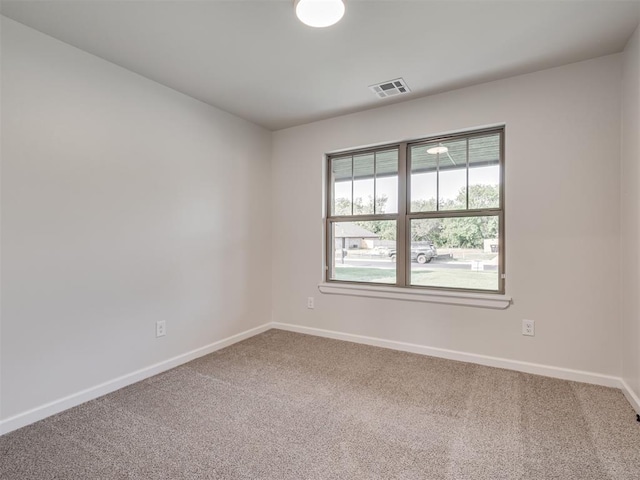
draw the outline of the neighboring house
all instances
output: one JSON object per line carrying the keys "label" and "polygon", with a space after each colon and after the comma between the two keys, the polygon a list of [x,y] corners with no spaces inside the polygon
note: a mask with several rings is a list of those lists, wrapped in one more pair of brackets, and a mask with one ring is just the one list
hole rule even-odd
{"label": "neighboring house", "polygon": [[344,248],[349,249],[370,249],[374,247],[374,240],[379,238],[378,235],[354,223],[343,223],[335,223],[335,245],[336,249]]}

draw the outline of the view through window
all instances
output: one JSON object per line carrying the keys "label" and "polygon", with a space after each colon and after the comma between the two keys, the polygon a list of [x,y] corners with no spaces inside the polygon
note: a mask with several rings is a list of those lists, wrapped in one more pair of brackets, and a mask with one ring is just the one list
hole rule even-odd
{"label": "view through window", "polygon": [[503,150],[504,130],[500,128],[404,143],[363,151],[348,152],[329,156],[328,207],[327,226],[327,280],[334,281],[383,284],[399,286],[504,293],[504,245]]}

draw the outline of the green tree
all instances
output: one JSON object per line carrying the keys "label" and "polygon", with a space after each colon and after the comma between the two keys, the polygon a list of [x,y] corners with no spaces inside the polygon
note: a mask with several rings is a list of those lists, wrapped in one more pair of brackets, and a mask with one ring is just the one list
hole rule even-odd
{"label": "green tree", "polygon": [[[369,195],[365,203],[362,197],[356,197],[353,202],[353,213],[352,210],[352,204],[350,199],[342,197],[335,200],[335,215],[359,215],[374,214],[373,201],[374,203],[373,196]],[[385,213],[386,204],[388,200],[387,195],[377,195],[375,202],[376,207],[375,212],[376,214]]]}
{"label": "green tree", "polygon": [[[442,219],[436,218],[430,219],[418,219],[411,221],[411,238],[412,242],[432,241],[437,246],[441,246],[440,235]],[[423,199],[411,201],[411,212],[436,212],[436,198],[432,198],[427,200]]]}
{"label": "green tree", "polygon": [[[411,226],[411,236],[413,242],[432,240],[437,247],[470,248],[482,248],[485,239],[498,237],[498,217],[493,216],[487,217],[468,217],[436,218],[413,220]],[[490,208],[495,208],[499,206],[499,188],[494,185],[470,185],[469,190],[469,209]],[[453,210],[465,210],[467,206],[467,189],[462,187],[455,199],[441,202],[440,209]],[[428,200],[412,201],[412,211],[435,211],[436,199],[432,198]]]}
{"label": "green tree", "polygon": [[411,240],[414,242],[432,241],[439,247],[442,243],[440,237],[441,237],[442,223],[442,219],[438,218],[431,218],[429,219],[415,219],[411,221]]}
{"label": "green tree", "polygon": [[[482,216],[476,217],[449,218],[441,224],[440,239],[447,247],[474,248],[483,248],[484,240],[498,237],[498,216]],[[499,190],[497,185],[470,185],[469,190],[469,209],[490,208],[495,208],[499,206]],[[457,207],[461,209],[466,208],[467,196],[467,188],[461,188],[454,202]]]}
{"label": "green tree", "polygon": [[[471,185],[469,188],[469,209],[492,208],[499,208],[499,189],[497,185]],[[462,188],[459,193],[456,202],[464,203],[466,196],[466,189]]]}
{"label": "green tree", "polygon": [[436,210],[436,202],[435,197],[427,200],[422,199],[418,200],[413,200],[411,203],[411,212],[431,212]]}
{"label": "green tree", "polygon": [[[462,217],[419,219],[411,221],[411,238],[413,242],[432,241],[438,247],[467,248],[483,248],[484,239],[498,238],[498,216],[483,216],[481,217]],[[469,209],[494,208],[499,207],[499,188],[495,185],[470,185],[469,190]],[[381,239],[390,240],[396,240],[396,225],[394,221],[369,221],[355,223],[377,234]],[[465,210],[467,206],[467,189],[462,187],[455,199],[440,202],[440,210]],[[373,197],[369,196],[365,202],[360,196],[353,201],[353,215],[373,214]],[[425,211],[432,212],[436,210],[436,198],[425,200],[412,201],[411,206],[412,212],[418,212]],[[351,215],[351,200],[344,198],[336,199],[336,215]],[[385,195],[380,195],[376,200],[376,213],[384,213],[388,199]]]}
{"label": "green tree", "polygon": [[[378,235],[380,239],[389,240],[396,240],[396,222],[388,220],[379,220],[377,221],[356,221],[354,223]],[[361,197],[356,197],[353,202],[353,215],[374,214],[373,204],[374,200],[370,194],[365,202]],[[352,215],[352,204],[349,198],[339,198],[335,200],[335,215]],[[389,198],[385,195],[377,195],[375,201],[375,213],[380,214],[385,213],[386,205]]]}
{"label": "green tree", "polygon": [[450,218],[444,219],[440,233],[440,238],[444,245],[449,247],[472,248],[482,248],[485,239],[496,238],[498,235],[498,218],[494,216],[489,217],[485,216]]}

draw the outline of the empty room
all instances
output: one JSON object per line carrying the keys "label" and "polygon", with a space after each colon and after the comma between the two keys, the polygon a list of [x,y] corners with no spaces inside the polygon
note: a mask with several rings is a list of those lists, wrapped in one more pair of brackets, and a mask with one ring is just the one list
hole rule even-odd
{"label": "empty room", "polygon": [[0,11],[0,480],[237,480],[629,480],[640,479],[640,0],[225,0],[1,0]]}

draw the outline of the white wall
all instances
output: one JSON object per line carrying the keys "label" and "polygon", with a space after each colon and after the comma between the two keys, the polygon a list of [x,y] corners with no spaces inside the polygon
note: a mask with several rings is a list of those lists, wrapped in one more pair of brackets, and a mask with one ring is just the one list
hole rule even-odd
{"label": "white wall", "polygon": [[[269,321],[270,301],[270,241],[270,132],[183,95],[7,19],[2,18],[2,282],[1,405],[0,418],[6,418]],[[156,340],[154,327],[157,320],[167,320],[168,336]]]}
{"label": "white wall", "polygon": [[[272,320],[344,332],[613,375],[623,372],[619,338],[624,342],[624,379],[640,393],[640,307],[637,294],[639,285],[638,114],[639,108],[638,31],[624,54],[623,164],[620,171],[620,102],[623,55],[615,55],[276,132],[272,136],[260,128],[3,18],[1,94],[2,108],[2,301],[0,332],[0,420]],[[506,122],[507,292],[515,303],[504,311],[376,299],[321,295],[316,288],[322,277],[322,177],[324,152],[402,140]],[[536,319],[536,338],[520,336],[520,319]],[[154,339],[154,323],[167,320],[168,337]],[[316,296],[315,310],[306,309],[306,296]],[[624,284],[622,310],[619,303],[621,277]],[[622,215],[618,215],[622,190]]]}
{"label": "white wall", "polygon": [[640,26],[630,40],[624,52],[622,106],[621,205],[621,264],[622,298],[621,302],[623,367],[622,376],[636,396],[640,397],[640,258],[638,250],[640,246],[640,198],[638,192],[640,186]]}
{"label": "white wall", "polygon": [[[300,325],[580,370],[618,376],[621,369],[619,307],[619,214],[620,94],[622,58],[620,54],[467,88],[435,96],[279,131],[274,134],[272,164],[273,178],[274,238],[293,238],[292,242],[275,242],[273,269],[273,321]],[[323,154],[334,150],[415,138],[505,122],[506,126],[506,248],[507,294],[513,297],[513,305],[503,311],[465,307],[319,294],[317,286],[322,279]],[[536,319],[536,337],[521,336],[521,319]],[[315,310],[306,309],[306,296],[316,296]]]}

